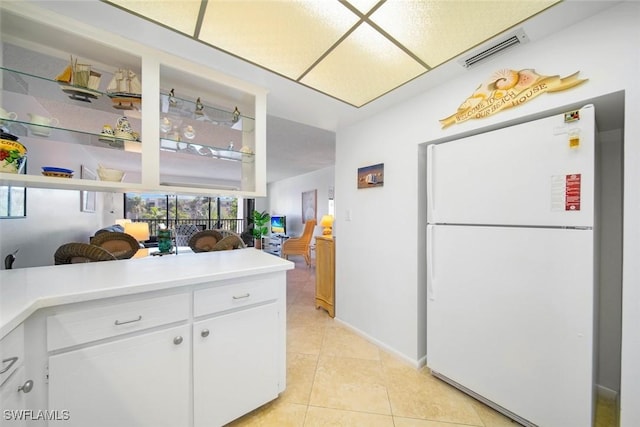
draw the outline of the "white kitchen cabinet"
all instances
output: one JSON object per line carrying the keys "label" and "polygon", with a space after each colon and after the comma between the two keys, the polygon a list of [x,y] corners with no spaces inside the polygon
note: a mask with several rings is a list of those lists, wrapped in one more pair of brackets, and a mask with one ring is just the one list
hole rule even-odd
{"label": "white kitchen cabinet", "polygon": [[24,348],[24,325],[20,325],[15,328],[6,336],[0,340],[0,385],[4,383],[12,374],[16,370],[23,364],[25,351]]}
{"label": "white kitchen cabinet", "polygon": [[[27,174],[0,172],[0,185],[120,192],[244,196],[253,197],[266,195],[266,91],[196,63],[136,43],[22,2],[5,2],[0,5],[0,42],[6,46],[0,59],[0,104],[5,110],[17,113],[17,118],[4,120],[7,126],[29,150]],[[88,90],[58,83],[55,79],[69,61],[69,53],[103,75],[98,90]],[[132,103],[133,108],[109,99],[106,86],[119,69],[131,70],[141,81],[141,102]],[[98,165],[126,171],[124,182],[80,179],[80,166]],[[105,137],[101,132],[104,125],[116,126],[116,122],[123,114],[127,116],[139,139]],[[41,166],[52,166],[75,170],[75,175],[70,179],[41,175]],[[57,119],[34,131],[32,114]],[[175,89],[175,103],[170,103],[168,93]],[[202,109],[196,107],[196,99],[201,99]],[[69,99],[69,90],[76,99]]]}
{"label": "white kitchen cabinet", "polygon": [[133,427],[162,426],[173,427],[190,425],[190,356],[191,342],[190,325],[179,326],[49,356],[49,410],[64,409],[69,411],[69,420],[60,420],[59,425],[105,427],[122,426]]}
{"label": "white kitchen cabinet", "polygon": [[[21,324],[14,329],[6,336],[0,340],[0,359],[2,363],[0,366],[0,408],[3,412],[0,415],[0,426],[25,426],[24,414],[18,411],[26,409],[26,399],[25,394],[31,391],[32,384],[26,384],[26,376],[24,364],[25,355],[24,336],[24,326]],[[8,415],[6,411],[12,411]]]}
{"label": "white kitchen cabinet", "polygon": [[[248,248],[240,250],[113,262],[44,267],[36,269],[0,270],[0,290],[7,298],[0,299],[0,349],[6,358],[18,357],[22,364],[9,366],[13,373],[4,377],[0,389],[19,401],[15,407],[57,418],[48,425],[83,426],[134,426],[217,427],[239,417],[276,398],[286,387],[286,270],[293,268],[289,261]],[[29,394],[14,392],[29,378],[35,384]],[[3,396],[2,409],[10,401]],[[30,292],[12,292],[17,289]]]}
{"label": "white kitchen cabinet", "polygon": [[12,375],[0,388],[0,408],[3,411],[0,415],[0,427],[22,427],[27,425],[27,415],[24,411],[26,408],[26,400],[25,391],[32,391],[25,384],[27,380],[25,372],[25,368],[21,365]]}
{"label": "white kitchen cabinet", "polygon": [[279,364],[283,355],[281,351],[282,343],[279,336],[278,317],[285,314],[280,312],[276,301],[266,304],[247,308],[194,323],[194,351],[193,358],[194,381],[194,427],[221,426],[276,398],[279,392]]}

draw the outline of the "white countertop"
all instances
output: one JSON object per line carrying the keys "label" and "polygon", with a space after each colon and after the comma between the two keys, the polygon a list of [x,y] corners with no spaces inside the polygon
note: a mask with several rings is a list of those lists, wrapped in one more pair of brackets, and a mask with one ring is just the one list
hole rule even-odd
{"label": "white countertop", "polygon": [[252,248],[245,249],[200,253],[182,253],[178,255],[151,256],[147,258],[5,270],[0,271],[0,339],[40,308],[165,289],[227,279],[288,270],[294,268],[294,263]]}

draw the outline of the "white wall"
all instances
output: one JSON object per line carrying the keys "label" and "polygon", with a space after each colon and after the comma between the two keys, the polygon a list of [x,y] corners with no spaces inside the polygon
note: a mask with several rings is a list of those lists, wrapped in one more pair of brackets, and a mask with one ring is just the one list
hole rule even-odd
{"label": "white wall", "polygon": [[[291,236],[296,236],[301,234],[303,230],[301,198],[304,191],[317,190],[317,222],[319,223],[322,216],[328,213],[329,190],[335,186],[334,174],[335,176],[335,167],[329,167],[320,170],[286,179],[269,184],[267,190],[268,198],[265,209],[272,215],[287,215],[287,234]],[[322,227],[317,225],[314,235],[318,235],[322,233]],[[336,231],[334,228],[334,236]]]}
{"label": "white wall", "polygon": [[[419,363],[426,353],[423,254],[425,250],[423,181],[424,175],[420,144],[452,137],[555,110],[613,92],[625,90],[624,169],[624,259],[624,287],[621,404],[622,427],[640,425],[640,407],[636,403],[640,397],[640,334],[637,326],[640,322],[640,268],[637,262],[640,250],[640,200],[636,183],[640,181],[640,123],[640,98],[637,75],[640,71],[638,52],[640,3],[625,2],[548,38],[532,42],[470,69],[465,77],[448,82],[384,113],[338,131],[336,147],[336,225],[340,235],[340,243],[337,247],[336,284],[336,299],[340,301],[338,318],[415,363]],[[494,72],[502,68],[519,69],[534,68],[541,74],[566,76],[578,71],[589,82],[571,90],[543,95],[522,106],[504,111],[490,118],[474,120],[442,130],[438,121],[454,112],[459,104]],[[357,168],[381,162],[385,164],[385,183],[383,188],[357,190],[354,178]]]}
{"label": "white wall", "polygon": [[600,133],[597,154],[601,170],[599,186],[599,216],[598,220],[599,246],[599,306],[598,347],[599,359],[597,383],[601,386],[614,391],[620,391],[621,314],[622,292],[622,221],[623,137],[621,129]]}
{"label": "white wall", "polygon": [[27,188],[27,218],[0,219],[0,254],[2,258],[19,248],[13,268],[33,267],[54,264],[53,259],[54,252],[60,245],[70,242],[78,242],[87,243],[96,230],[102,228],[102,197],[97,198],[97,208],[95,213],[81,212],[80,192],[72,190],[59,190]]}

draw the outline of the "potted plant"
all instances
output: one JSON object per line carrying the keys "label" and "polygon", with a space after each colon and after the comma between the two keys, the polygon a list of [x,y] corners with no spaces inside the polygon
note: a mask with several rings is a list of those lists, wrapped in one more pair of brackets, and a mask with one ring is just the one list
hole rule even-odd
{"label": "potted plant", "polygon": [[262,249],[262,237],[268,233],[268,227],[267,225],[270,219],[270,215],[265,211],[260,212],[254,209],[252,216],[253,222],[253,227],[252,232],[254,239],[254,245],[256,249]]}

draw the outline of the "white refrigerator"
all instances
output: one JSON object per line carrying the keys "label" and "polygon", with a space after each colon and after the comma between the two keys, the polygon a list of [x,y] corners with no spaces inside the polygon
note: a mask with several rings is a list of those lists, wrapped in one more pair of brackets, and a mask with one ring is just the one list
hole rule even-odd
{"label": "white refrigerator", "polygon": [[586,427],[592,425],[594,406],[595,243],[594,238],[595,172],[595,123],[593,106],[589,105],[579,110],[428,147],[427,306],[427,364],[433,374],[494,407],[524,425],[546,427]]}

